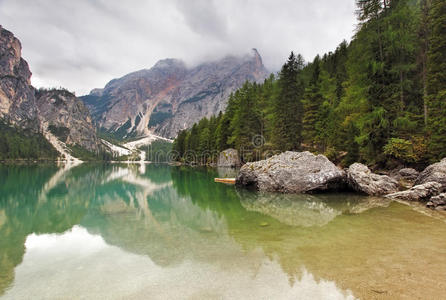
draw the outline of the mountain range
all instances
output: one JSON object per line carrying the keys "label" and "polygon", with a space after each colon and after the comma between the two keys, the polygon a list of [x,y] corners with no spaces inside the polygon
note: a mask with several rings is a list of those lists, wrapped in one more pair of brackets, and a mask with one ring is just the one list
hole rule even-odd
{"label": "mountain range", "polygon": [[21,43],[11,32],[0,26],[0,122],[12,127],[26,130],[36,134],[40,134],[66,159],[75,159],[74,149],[81,149],[94,153],[105,151],[112,152],[108,144],[99,138],[97,132],[99,130],[119,139],[145,137],[153,133],[166,138],[175,137],[180,130],[188,128],[204,117],[209,117],[225,110],[229,96],[247,81],[262,82],[268,74],[256,49],[244,56],[228,56],[216,61],[202,63],[193,67],[188,67],[183,61],[176,59],[166,59],[158,61],[152,68],[140,70],[112,80],[102,88],[92,90],[89,95],[78,98],[72,93],[64,89],[35,89],[31,84],[31,72],[27,62],[21,56]]}

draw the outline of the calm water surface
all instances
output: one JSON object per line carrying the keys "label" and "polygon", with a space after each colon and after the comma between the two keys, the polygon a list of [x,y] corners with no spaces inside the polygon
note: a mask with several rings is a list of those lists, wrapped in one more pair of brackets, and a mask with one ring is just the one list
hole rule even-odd
{"label": "calm water surface", "polygon": [[0,299],[269,299],[444,299],[446,293],[446,218],[444,214],[385,200],[351,194],[323,195],[287,195],[255,193],[212,182],[215,176],[225,176],[224,171],[150,165],[82,165],[71,168],[59,168],[51,166],[0,166]]}

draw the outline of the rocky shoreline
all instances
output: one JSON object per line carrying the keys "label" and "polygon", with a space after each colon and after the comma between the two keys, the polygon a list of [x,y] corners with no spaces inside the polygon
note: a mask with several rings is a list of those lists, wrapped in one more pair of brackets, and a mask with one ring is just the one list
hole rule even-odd
{"label": "rocky shoreline", "polygon": [[417,201],[425,203],[427,207],[438,210],[446,210],[446,158],[439,162],[431,165],[420,173],[413,169],[405,168],[386,176],[373,173],[367,166],[356,162],[348,168],[343,170],[335,165],[323,155],[315,155],[309,152],[294,152],[288,151],[264,160],[245,164],[241,168],[235,181],[238,186],[255,189],[261,191],[285,193],[308,193],[342,191],[353,191],[374,196],[380,196],[390,199],[410,201]]}

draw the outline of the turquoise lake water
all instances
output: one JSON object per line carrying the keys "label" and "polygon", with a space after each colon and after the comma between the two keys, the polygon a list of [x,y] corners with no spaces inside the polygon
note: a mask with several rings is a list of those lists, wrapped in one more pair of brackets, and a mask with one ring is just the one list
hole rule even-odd
{"label": "turquoise lake water", "polygon": [[357,299],[443,299],[446,294],[446,214],[426,210],[420,205],[408,205],[379,198],[349,194],[291,195],[257,193],[214,182],[214,177],[232,177],[231,170],[202,169],[161,165],[118,165],[83,164],[74,167],[38,166],[0,166],[0,299]]}

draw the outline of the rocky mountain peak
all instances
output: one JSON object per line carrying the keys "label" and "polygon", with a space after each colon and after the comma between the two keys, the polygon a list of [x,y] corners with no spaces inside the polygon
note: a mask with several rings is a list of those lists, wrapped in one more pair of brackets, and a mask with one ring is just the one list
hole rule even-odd
{"label": "rocky mountain peak", "polygon": [[256,48],[252,48],[253,55],[256,63],[258,67],[259,67],[263,66],[263,62],[261,57],[257,49]]}
{"label": "rocky mountain peak", "polygon": [[2,56],[0,56],[0,72],[1,76],[11,76],[19,78],[29,84],[30,84],[31,73],[28,66],[27,62],[21,58],[21,44],[19,40],[9,31],[5,29],[0,25],[0,53],[2,53]]}
{"label": "rocky mountain peak", "polygon": [[98,152],[100,143],[99,139],[97,138],[90,114],[84,103],[73,94],[66,90],[40,90],[36,93],[37,97],[37,104],[42,131],[51,131],[59,140],[68,145],[78,145],[92,152]]}
{"label": "rocky mountain peak", "polygon": [[170,69],[179,68],[186,69],[186,65],[185,64],[182,60],[173,58],[166,58],[168,59],[163,59],[158,61],[152,68],[153,69]]}
{"label": "rocky mountain peak", "polygon": [[208,62],[189,68],[179,59],[164,59],[159,61],[150,69],[145,69],[128,74],[120,78],[111,80],[103,89],[95,89],[87,96],[81,97],[90,109],[97,125],[106,131],[120,137],[127,137],[142,136],[154,131],[156,133],[168,138],[175,137],[178,131],[189,127],[203,117],[210,117],[225,109],[230,93],[241,87],[245,81],[262,81],[269,75],[263,64],[260,54],[254,49],[252,55],[236,56],[227,56],[219,60]]}
{"label": "rocky mountain peak", "polygon": [[[58,144],[77,145],[93,152],[98,152],[100,144],[88,110],[82,102],[67,90],[42,90],[36,91],[30,82],[31,74],[27,63],[21,56],[21,43],[13,34],[0,26],[0,121],[9,124],[43,134],[59,152]],[[53,130],[59,134],[57,138],[49,131]]]}
{"label": "rocky mountain peak", "polygon": [[35,103],[34,90],[30,84],[31,73],[27,63],[21,56],[21,42],[9,31],[0,26],[0,114],[0,118],[10,123],[24,127],[37,128],[36,124],[37,120],[37,113]]}

